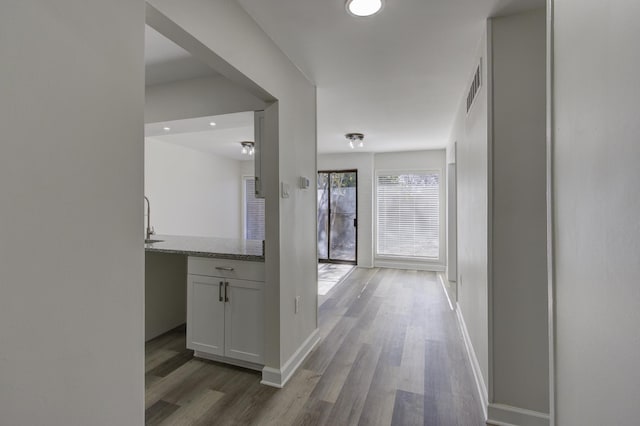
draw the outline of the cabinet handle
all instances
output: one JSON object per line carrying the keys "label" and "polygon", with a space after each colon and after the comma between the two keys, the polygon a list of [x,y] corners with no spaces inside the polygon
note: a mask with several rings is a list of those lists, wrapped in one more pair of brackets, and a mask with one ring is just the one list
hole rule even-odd
{"label": "cabinet handle", "polygon": [[221,280],[219,283],[219,302],[222,302],[223,300],[222,293],[222,289],[223,283]]}
{"label": "cabinet handle", "polygon": [[227,282],[225,282],[225,302],[229,302],[228,291],[229,283]]}
{"label": "cabinet handle", "polygon": [[230,271],[228,272],[234,271],[234,268],[232,267],[225,267],[217,266],[215,269],[223,271]]}

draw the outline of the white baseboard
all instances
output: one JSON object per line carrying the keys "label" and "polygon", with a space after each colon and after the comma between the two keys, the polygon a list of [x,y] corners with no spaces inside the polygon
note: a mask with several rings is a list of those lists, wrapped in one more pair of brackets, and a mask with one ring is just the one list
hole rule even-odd
{"label": "white baseboard", "polygon": [[264,368],[262,365],[249,362],[221,356],[210,354],[196,350],[193,355],[198,358],[202,358],[227,364],[229,364],[249,369],[260,371]]}
{"label": "white baseboard", "polygon": [[488,391],[482,375],[481,369],[472,344],[460,306],[456,302],[456,316],[462,333],[465,346],[469,360],[471,364],[474,377],[483,412],[484,419],[488,419],[488,414],[487,410],[488,404]]}
{"label": "white baseboard", "polygon": [[444,265],[440,264],[431,263],[418,261],[404,261],[398,260],[380,259],[376,259],[374,265],[376,267],[413,270],[419,270],[439,272],[443,272],[445,269]]}
{"label": "white baseboard", "polygon": [[487,387],[484,381],[481,371],[480,366],[473,347],[460,306],[456,303],[456,314],[463,337],[468,357],[470,361],[482,407],[484,416],[487,425],[500,426],[549,426],[550,422],[550,418],[548,414],[506,405],[493,403],[488,403],[488,396]]}
{"label": "white baseboard", "polygon": [[261,384],[282,389],[298,368],[307,356],[314,348],[320,340],[319,333],[319,329],[315,329],[303,343],[281,368],[277,369],[265,366],[262,370],[262,377]]}
{"label": "white baseboard", "polygon": [[147,342],[166,333],[175,329],[180,326],[185,324],[185,318],[181,317],[180,319],[164,324],[163,324],[158,327],[156,323],[152,330],[145,330],[145,342]]}
{"label": "white baseboard", "polygon": [[495,404],[491,403],[488,408],[488,416],[487,425],[502,426],[549,426],[550,422],[550,418],[548,414],[538,412],[501,404]]}
{"label": "white baseboard", "polygon": [[445,280],[444,275],[444,273],[439,273],[437,274],[443,290],[444,292],[451,310],[455,310],[454,305],[450,296],[447,290],[444,280]]}
{"label": "white baseboard", "polygon": [[277,388],[282,388],[284,385],[280,382],[282,382],[282,377],[281,370],[268,367],[264,367],[262,371],[262,377],[261,384]]}

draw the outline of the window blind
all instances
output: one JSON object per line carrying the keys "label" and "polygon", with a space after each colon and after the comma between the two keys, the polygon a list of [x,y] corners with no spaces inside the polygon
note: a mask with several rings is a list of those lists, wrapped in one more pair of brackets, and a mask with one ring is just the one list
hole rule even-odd
{"label": "window blind", "polygon": [[377,197],[377,242],[376,251],[378,256],[389,256],[409,258],[439,258],[440,220],[439,186],[440,176],[438,172],[382,172],[377,175],[376,193]]}
{"label": "window blind", "polygon": [[264,199],[255,197],[255,179],[249,176],[245,181],[245,239],[254,240],[264,240],[264,215],[265,206]]}

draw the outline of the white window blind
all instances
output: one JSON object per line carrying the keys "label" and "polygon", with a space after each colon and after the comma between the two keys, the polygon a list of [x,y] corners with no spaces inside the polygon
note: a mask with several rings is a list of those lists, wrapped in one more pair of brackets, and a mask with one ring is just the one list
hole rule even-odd
{"label": "white window blind", "polygon": [[244,181],[245,189],[245,206],[244,235],[245,239],[254,240],[264,240],[264,226],[265,206],[264,199],[255,197],[255,179],[252,177],[245,177]]}
{"label": "white window blind", "polygon": [[439,172],[427,171],[410,172],[378,172],[377,177],[377,244],[376,249],[377,255],[382,257],[386,256],[410,258],[439,258],[440,218],[439,186],[440,178]]}

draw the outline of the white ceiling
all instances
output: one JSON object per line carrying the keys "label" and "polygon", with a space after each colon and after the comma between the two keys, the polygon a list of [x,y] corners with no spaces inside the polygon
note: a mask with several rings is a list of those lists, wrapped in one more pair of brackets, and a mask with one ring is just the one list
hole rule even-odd
{"label": "white ceiling", "polygon": [[193,58],[191,54],[174,43],[159,33],[149,26],[145,26],[145,84],[149,85],[166,83],[181,80],[207,76],[216,74],[210,67]]}
{"label": "white ceiling", "polygon": [[[241,153],[240,141],[253,140],[254,136],[253,118],[254,112],[243,112],[230,114],[145,124],[145,138],[175,144],[208,153],[237,160],[248,160],[252,158]],[[215,71],[198,61],[189,53],[147,25],[145,31],[145,55],[146,85],[159,84],[187,79],[215,75]],[[217,124],[211,127],[211,121]],[[165,126],[171,130],[166,131]]]}
{"label": "white ceiling", "polygon": [[[254,135],[254,112],[243,112],[216,116],[147,124],[145,124],[145,137],[154,140],[158,140],[187,147],[204,152],[236,160],[249,160],[253,157],[241,154],[241,147],[240,142],[246,140],[253,141]],[[211,127],[211,121],[217,124]],[[169,132],[163,129],[168,126]]]}
{"label": "white ceiling", "polygon": [[365,133],[365,151],[413,150],[445,147],[457,108],[462,98],[473,64],[474,57],[487,17],[544,6],[545,0],[386,0],[382,13],[366,18],[357,18],[345,12],[345,0],[237,0],[294,63],[316,84],[318,91],[318,152],[350,152],[344,136],[348,131]]}

